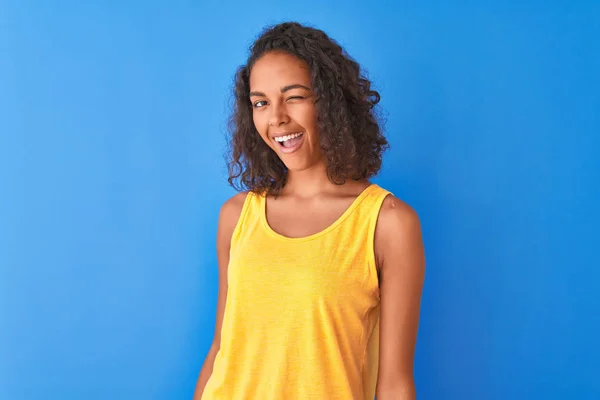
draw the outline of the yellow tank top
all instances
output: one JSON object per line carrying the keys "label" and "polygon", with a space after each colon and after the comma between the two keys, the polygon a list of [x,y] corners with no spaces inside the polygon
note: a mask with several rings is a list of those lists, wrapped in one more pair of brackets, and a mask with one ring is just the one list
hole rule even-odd
{"label": "yellow tank top", "polygon": [[303,238],[288,238],[270,229],[266,217],[266,198],[249,192],[232,236],[228,269],[228,290],[223,320],[220,349],[216,355],[212,373],[204,389],[202,400],[336,400],[373,400],[378,372],[379,333],[379,287],[373,247],[375,227],[380,207],[389,192],[372,183],[353,202],[340,218],[321,232]]}

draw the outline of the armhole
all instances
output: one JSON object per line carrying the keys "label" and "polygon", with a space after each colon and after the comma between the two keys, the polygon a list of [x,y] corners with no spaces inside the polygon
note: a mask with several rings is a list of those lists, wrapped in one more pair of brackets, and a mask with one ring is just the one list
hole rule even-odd
{"label": "armhole", "polygon": [[250,190],[246,195],[239,218],[238,219],[234,228],[230,242],[230,249],[232,248],[234,243],[238,238],[241,233],[241,230],[247,215],[248,210],[250,201],[252,196],[255,195]]}
{"label": "armhole", "polygon": [[380,194],[374,202],[374,206],[372,212],[368,229],[368,254],[369,274],[374,281],[374,287],[379,298],[380,290],[380,286],[379,271],[377,265],[375,250],[375,234],[381,209],[384,201],[389,196],[394,194],[386,190],[384,193]]}

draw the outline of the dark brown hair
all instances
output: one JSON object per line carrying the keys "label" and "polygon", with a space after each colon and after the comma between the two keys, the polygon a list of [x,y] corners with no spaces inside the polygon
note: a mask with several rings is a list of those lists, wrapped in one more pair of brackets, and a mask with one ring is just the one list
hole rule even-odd
{"label": "dark brown hair", "polygon": [[320,132],[320,144],[327,161],[327,174],[331,182],[342,185],[348,178],[357,180],[371,177],[377,174],[382,164],[382,153],[388,146],[377,118],[375,105],[380,101],[379,93],[370,88],[371,82],[364,76],[358,63],[351,58],[339,44],[322,31],[293,22],[286,22],[264,29],[250,48],[250,55],[246,64],[238,68],[235,79],[233,112],[229,120],[229,152],[228,157],[229,183],[238,190],[246,189],[259,193],[278,194],[286,182],[287,168],[277,155],[261,138],[254,125],[250,97],[249,77],[253,65],[266,53],[272,51],[285,52],[305,61],[309,67],[313,88],[317,99],[315,103],[318,127]]}

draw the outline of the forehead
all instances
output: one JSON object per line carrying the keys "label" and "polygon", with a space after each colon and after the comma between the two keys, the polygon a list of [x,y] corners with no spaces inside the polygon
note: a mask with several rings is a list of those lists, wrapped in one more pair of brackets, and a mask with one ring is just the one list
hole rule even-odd
{"label": "forehead", "polygon": [[280,87],[290,84],[303,84],[310,87],[311,83],[310,71],[306,62],[292,55],[285,53],[267,53],[258,60],[254,65],[250,73],[249,81],[251,90],[267,90],[274,87],[278,92]]}

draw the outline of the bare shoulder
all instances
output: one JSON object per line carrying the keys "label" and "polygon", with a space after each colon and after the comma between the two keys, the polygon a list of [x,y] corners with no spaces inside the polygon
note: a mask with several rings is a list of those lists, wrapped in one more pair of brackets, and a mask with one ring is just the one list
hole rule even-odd
{"label": "bare shoulder", "polygon": [[231,197],[223,203],[220,210],[219,223],[219,227],[221,231],[230,235],[233,231],[241,214],[245,200],[249,192],[245,190],[244,192],[240,192]]}
{"label": "bare shoulder", "polygon": [[392,195],[388,195],[384,200],[379,214],[378,223],[378,230],[387,235],[405,234],[419,226],[420,222],[417,212],[407,203]]}
{"label": "bare shoulder", "polygon": [[388,195],[384,200],[380,210],[375,233],[375,249],[379,267],[385,264],[386,259],[396,259],[404,253],[409,252],[422,252],[422,239],[420,219],[416,211],[407,203],[392,195]]}
{"label": "bare shoulder", "polygon": [[237,213],[238,217],[241,212],[246,198],[249,192],[247,191],[237,193],[224,202],[221,208],[221,212],[222,214],[230,216],[231,213],[234,217]]}

